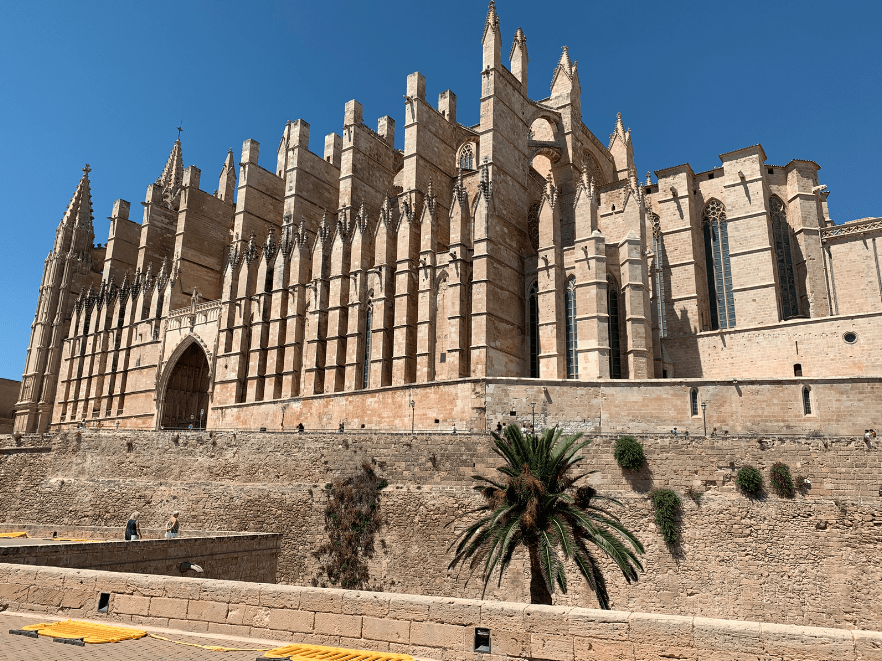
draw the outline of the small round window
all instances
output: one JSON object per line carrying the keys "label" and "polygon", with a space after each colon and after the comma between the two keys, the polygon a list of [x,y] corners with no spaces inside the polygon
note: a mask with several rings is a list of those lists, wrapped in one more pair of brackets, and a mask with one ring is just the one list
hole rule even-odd
{"label": "small round window", "polygon": [[845,342],[849,344],[853,344],[857,342],[857,334],[853,332],[849,331],[849,332],[844,333],[842,337]]}

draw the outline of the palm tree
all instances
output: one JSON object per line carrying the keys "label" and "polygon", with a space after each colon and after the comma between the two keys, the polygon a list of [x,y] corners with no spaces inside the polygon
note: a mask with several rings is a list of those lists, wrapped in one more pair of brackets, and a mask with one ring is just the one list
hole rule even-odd
{"label": "palm tree", "polygon": [[584,459],[576,454],[591,442],[579,440],[582,435],[562,436],[560,430],[548,429],[541,436],[523,435],[515,425],[509,425],[501,436],[493,432],[494,450],[506,462],[496,469],[505,477],[497,481],[480,476],[472,476],[479,484],[474,487],[485,499],[484,505],[465,514],[482,513],[481,518],[462,531],[452,543],[457,548],[449,569],[469,561],[471,569],[482,568],[485,592],[494,571],[498,571],[498,585],[519,547],[525,547],[530,560],[531,578],[530,588],[531,604],[551,604],[555,584],[566,594],[567,588],[564,560],[573,560],[584,578],[595,593],[602,609],[611,608],[603,574],[589,546],[597,547],[616,563],[629,583],[638,579],[637,569],[643,570],[637,556],[645,550],[639,540],[599,503],[622,504],[617,500],[601,496],[590,486],[575,487],[577,482],[592,472],[573,475],[571,470]]}

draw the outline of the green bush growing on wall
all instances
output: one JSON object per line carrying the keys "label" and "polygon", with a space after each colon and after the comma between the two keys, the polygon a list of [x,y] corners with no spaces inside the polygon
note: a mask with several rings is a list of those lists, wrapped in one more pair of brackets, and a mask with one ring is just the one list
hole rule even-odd
{"label": "green bush growing on wall", "polygon": [[751,465],[746,465],[740,468],[736,476],[736,484],[741,491],[747,495],[753,497],[760,495],[763,490],[763,481],[761,473]]}
{"label": "green bush growing on wall", "polygon": [[616,442],[614,452],[615,458],[621,468],[628,470],[637,470],[644,466],[646,462],[643,446],[633,436],[621,436]]}
{"label": "green bush growing on wall", "polygon": [[669,489],[659,489],[652,492],[651,498],[655,511],[655,521],[661,530],[663,537],[667,545],[673,545],[677,543],[680,535],[677,517],[682,505],[680,497],[673,491]]}
{"label": "green bush growing on wall", "polygon": [[776,462],[772,467],[770,471],[770,480],[774,490],[778,496],[785,498],[794,498],[796,489],[788,466],[781,462]]}

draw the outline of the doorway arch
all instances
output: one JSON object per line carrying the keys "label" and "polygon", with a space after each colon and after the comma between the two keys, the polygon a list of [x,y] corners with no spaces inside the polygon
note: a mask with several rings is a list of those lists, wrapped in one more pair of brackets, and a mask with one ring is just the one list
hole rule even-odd
{"label": "doorway arch", "polygon": [[[191,423],[195,427],[206,427],[209,401],[210,371],[208,358],[200,343],[193,341],[179,354],[166,381],[163,397],[161,428],[188,428]],[[205,411],[205,415],[201,415],[201,411]]]}

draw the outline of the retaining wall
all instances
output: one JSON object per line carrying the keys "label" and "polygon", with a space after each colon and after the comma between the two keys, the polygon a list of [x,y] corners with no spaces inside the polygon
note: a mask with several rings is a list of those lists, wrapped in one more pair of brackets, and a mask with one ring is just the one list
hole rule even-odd
{"label": "retaining wall", "polygon": [[[498,462],[485,435],[303,434],[91,432],[21,438],[22,447],[51,443],[52,452],[8,454],[0,463],[0,520],[111,526],[121,530],[131,510],[141,511],[142,526],[159,528],[173,509],[180,510],[183,529],[281,532],[278,582],[306,585],[323,579],[313,552],[327,540],[324,517],[327,483],[353,474],[366,461],[390,485],[379,494],[384,522],[368,565],[372,587],[390,592],[477,598],[483,593],[481,582],[467,571],[448,571],[450,543],[462,525],[454,522],[478,502],[471,486],[471,474],[493,475]],[[613,606],[616,610],[882,630],[882,497],[882,441],[866,443],[862,439],[746,437],[705,438],[644,437],[649,469],[633,476],[623,473],[612,458],[613,437],[597,437],[585,451],[587,469],[597,471],[588,479],[600,492],[620,498],[624,507],[612,509],[646,546],[639,583],[628,585],[614,568],[604,564]],[[745,463],[754,464],[768,477],[768,468],[779,459],[813,481],[810,491],[791,500],[771,495],[757,501],[746,498],[734,489],[734,472]],[[655,523],[647,492],[654,487],[671,487],[683,496],[682,543],[673,551],[665,546]],[[517,558],[500,586],[491,583],[485,598],[506,601],[529,600],[528,572],[522,558]],[[555,595],[555,604],[594,608],[598,602],[571,571],[570,593]],[[705,492],[700,506],[684,496],[688,486]]]}
{"label": "retaining wall", "polygon": [[[181,564],[185,562],[198,565],[203,569],[202,578],[275,583],[281,535],[264,533],[231,535],[213,533],[203,537],[185,537],[174,539],[147,539],[137,542],[113,541],[69,542],[34,539],[24,545],[0,546],[0,563],[7,563],[176,576],[182,576]],[[44,535],[51,538],[50,526],[24,526],[17,524],[2,524],[0,532],[27,531],[31,536]],[[83,540],[91,532],[69,526],[59,531],[59,537],[70,535]]]}
{"label": "retaining wall", "polygon": [[[458,661],[479,661],[483,659],[526,659],[614,661],[697,659],[704,661],[858,661],[882,659],[882,632],[794,626],[779,624],[513,603],[191,579],[0,564],[0,598],[13,610],[181,629],[386,652],[405,653],[419,658]],[[475,653],[475,628],[489,629],[490,655]],[[111,594],[107,614],[97,613],[99,593]]]}

